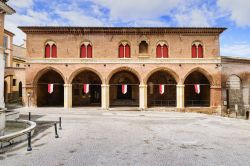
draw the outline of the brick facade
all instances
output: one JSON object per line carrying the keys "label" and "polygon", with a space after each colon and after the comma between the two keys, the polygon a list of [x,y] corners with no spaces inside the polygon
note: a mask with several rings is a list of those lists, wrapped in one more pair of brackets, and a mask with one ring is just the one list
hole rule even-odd
{"label": "brick facade", "polygon": [[[37,83],[39,79],[46,71],[53,70],[60,74],[64,81],[65,85],[71,84],[76,75],[83,71],[91,71],[98,75],[102,82],[103,87],[109,85],[109,81],[114,74],[121,71],[128,71],[134,74],[139,79],[140,88],[147,84],[148,78],[157,71],[163,71],[169,74],[175,79],[178,86],[182,87],[187,77],[194,72],[198,72],[202,74],[209,80],[210,88],[210,106],[205,108],[199,107],[199,111],[209,113],[216,113],[220,112],[221,106],[221,77],[219,35],[225,30],[222,28],[100,28],[46,27],[20,27],[27,35],[27,57],[26,82],[25,103],[28,104],[27,93],[31,94],[30,103],[33,106],[37,106]],[[93,47],[93,58],[89,59],[80,59],[80,46],[83,41],[90,41]],[[126,41],[130,44],[131,52],[131,58],[122,59],[118,58],[118,48],[121,41]],[[57,58],[53,58],[45,59],[45,42],[52,41],[56,43],[57,49]],[[157,44],[162,41],[166,42],[169,49],[169,58],[156,58],[156,50]],[[198,59],[191,58],[192,43],[199,41],[203,46],[204,58]],[[184,107],[184,101],[179,101],[184,95],[182,90],[177,90],[177,110],[192,111],[198,111],[197,107]],[[148,53],[139,54],[139,44],[145,40],[148,44]],[[137,92],[140,97],[140,107],[143,102],[147,109],[147,105],[140,95],[148,96],[143,89]]]}

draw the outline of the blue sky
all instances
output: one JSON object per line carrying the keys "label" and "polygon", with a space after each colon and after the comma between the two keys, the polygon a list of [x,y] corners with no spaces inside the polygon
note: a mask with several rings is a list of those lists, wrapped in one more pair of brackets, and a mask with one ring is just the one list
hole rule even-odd
{"label": "blue sky", "polygon": [[143,26],[152,27],[156,26],[177,27],[225,27],[229,29],[223,33],[221,37],[221,55],[225,56],[250,57],[250,0],[162,0],[80,0],[9,0],[8,4],[14,8],[17,12],[15,15],[7,16],[5,28],[15,33],[14,44],[22,44],[25,35],[16,27],[21,25],[32,26],[36,25],[47,26]]}

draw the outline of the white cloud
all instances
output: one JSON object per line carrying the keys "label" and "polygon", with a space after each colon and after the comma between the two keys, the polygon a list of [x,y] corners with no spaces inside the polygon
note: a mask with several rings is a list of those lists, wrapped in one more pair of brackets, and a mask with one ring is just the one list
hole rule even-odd
{"label": "white cloud", "polygon": [[250,6],[250,1],[248,0],[218,0],[217,3],[218,6],[225,12],[229,15],[231,20],[235,21],[235,23],[239,26],[250,26]]}
{"label": "white cloud", "polygon": [[149,0],[125,0],[121,1],[115,0],[94,0],[92,1],[102,6],[109,9],[110,13],[110,19],[113,21],[121,20],[125,21],[129,21],[143,19],[155,19],[160,16],[169,14],[171,10],[179,6],[180,5],[186,4],[189,0],[153,0],[155,1]]}
{"label": "white cloud", "polygon": [[33,4],[33,0],[10,0],[8,3],[9,5],[15,8],[24,8],[31,7]]}
{"label": "white cloud", "polygon": [[245,57],[250,57],[250,43],[235,43],[237,44],[229,45],[225,45],[221,47],[221,55],[226,56],[233,56],[240,57],[238,56]]}

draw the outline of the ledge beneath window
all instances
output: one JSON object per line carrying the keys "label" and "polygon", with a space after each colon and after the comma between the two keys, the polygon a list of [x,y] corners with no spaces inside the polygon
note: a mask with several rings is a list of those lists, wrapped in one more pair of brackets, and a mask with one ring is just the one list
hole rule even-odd
{"label": "ledge beneath window", "polygon": [[140,54],[139,53],[138,58],[150,58],[150,54]]}

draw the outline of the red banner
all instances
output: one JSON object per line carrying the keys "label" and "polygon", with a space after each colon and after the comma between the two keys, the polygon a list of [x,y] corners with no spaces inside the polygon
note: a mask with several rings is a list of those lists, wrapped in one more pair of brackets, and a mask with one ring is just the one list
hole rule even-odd
{"label": "red banner", "polygon": [[122,93],[125,94],[127,93],[127,85],[126,84],[122,84]]}
{"label": "red banner", "polygon": [[48,84],[48,93],[51,94],[53,93],[54,89],[54,85],[52,84]]}
{"label": "red banner", "polygon": [[89,84],[84,84],[84,89],[83,87],[84,90],[85,95],[86,94],[89,93]]}
{"label": "red banner", "polygon": [[165,92],[165,85],[161,84],[159,86],[159,92],[162,96]]}
{"label": "red banner", "polygon": [[195,93],[200,94],[200,85],[198,84],[196,84],[194,85],[195,89]]}

